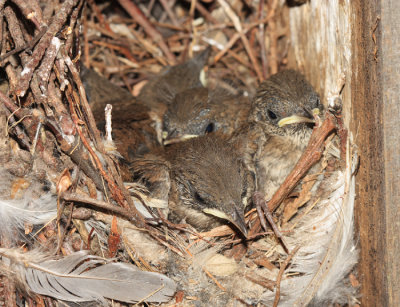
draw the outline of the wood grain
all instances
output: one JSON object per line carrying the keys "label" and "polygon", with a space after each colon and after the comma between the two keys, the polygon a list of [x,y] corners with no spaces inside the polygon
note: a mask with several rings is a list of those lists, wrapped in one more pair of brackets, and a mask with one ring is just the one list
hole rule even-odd
{"label": "wood grain", "polygon": [[357,222],[359,230],[361,250],[359,269],[362,286],[362,300],[363,306],[400,306],[400,244],[399,240],[400,224],[400,213],[398,208],[400,201],[400,137],[397,129],[400,110],[398,99],[400,93],[399,78],[400,16],[400,3],[396,1],[369,1],[356,8],[356,12],[354,48],[356,56],[354,60],[354,80],[352,89],[353,97],[353,114],[354,118],[352,126],[354,133],[358,132],[356,142],[360,149],[362,159],[358,176]]}
{"label": "wood grain", "polygon": [[357,193],[355,217],[357,225],[356,236],[360,243],[360,260],[358,268],[358,277],[361,282],[361,296],[362,306],[400,306],[400,134],[397,129],[400,116],[400,56],[400,2],[395,0],[379,1],[316,1],[312,0],[304,5],[290,9],[291,46],[289,63],[300,68],[325,100],[335,91],[335,81],[343,74],[345,78],[345,86],[342,93],[343,106],[346,126],[350,128],[361,157],[360,168],[357,177]]}

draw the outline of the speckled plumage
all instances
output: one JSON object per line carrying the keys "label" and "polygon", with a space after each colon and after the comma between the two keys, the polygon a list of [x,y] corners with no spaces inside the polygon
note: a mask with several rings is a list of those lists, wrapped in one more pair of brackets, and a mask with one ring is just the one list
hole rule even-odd
{"label": "speckled plumage", "polygon": [[[230,218],[230,222],[244,223],[244,208],[251,191],[252,183],[251,178],[243,165],[239,155],[221,134],[211,134],[205,136],[177,143],[165,148],[163,152],[158,152],[158,161],[155,168],[150,167],[148,156],[136,159],[132,165],[133,171],[139,174],[141,179],[151,184],[150,189],[155,186],[165,191],[165,186],[159,187],[160,182],[164,182],[168,187],[169,192],[168,198],[170,213],[168,218],[175,222],[187,222],[199,230],[207,230],[228,222],[214,216],[204,213],[204,209],[216,209],[223,212]],[[159,197],[160,193],[152,190]],[[241,226],[236,227],[243,232]],[[153,152],[151,160],[155,157]],[[167,174],[169,180],[165,180]]]}
{"label": "speckled plumage", "polygon": [[318,95],[302,74],[294,70],[285,70],[274,75],[260,84],[253,102],[249,117],[250,122],[235,133],[233,140],[245,154],[245,161],[249,168],[256,173],[258,190],[270,198],[293,168],[307,145],[312,131],[312,125],[304,122],[291,124],[280,127],[278,124],[281,119],[294,115],[312,119],[312,109],[322,109]]}
{"label": "speckled plumage", "polygon": [[203,87],[200,77],[200,74],[207,62],[210,51],[209,47],[207,49],[193,57],[192,59],[180,64],[168,67],[153,79],[149,80],[143,88],[138,96],[138,100],[155,111],[159,111],[162,116],[168,106],[174,99],[175,95],[187,89],[197,87]]}
{"label": "speckled plumage", "polygon": [[178,138],[187,135],[194,135],[198,136],[206,134],[210,132],[221,131],[228,134],[232,134],[234,130],[238,129],[248,118],[250,107],[250,100],[241,93],[235,95],[226,89],[218,88],[213,90],[205,88],[192,88],[177,94],[164,116],[164,129],[167,133],[166,139]]}

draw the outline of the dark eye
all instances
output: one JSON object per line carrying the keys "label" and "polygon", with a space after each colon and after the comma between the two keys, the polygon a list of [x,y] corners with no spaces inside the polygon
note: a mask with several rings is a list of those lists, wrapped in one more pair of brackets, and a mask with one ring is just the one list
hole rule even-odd
{"label": "dark eye", "polygon": [[267,111],[268,113],[269,118],[273,120],[277,119],[277,115],[275,113],[270,110]]}
{"label": "dark eye", "polygon": [[195,200],[198,202],[204,203],[204,199],[201,197],[199,193],[195,192],[194,195]]}
{"label": "dark eye", "polygon": [[215,124],[212,123],[208,124],[205,130],[205,134],[210,133],[214,131],[214,125]]}

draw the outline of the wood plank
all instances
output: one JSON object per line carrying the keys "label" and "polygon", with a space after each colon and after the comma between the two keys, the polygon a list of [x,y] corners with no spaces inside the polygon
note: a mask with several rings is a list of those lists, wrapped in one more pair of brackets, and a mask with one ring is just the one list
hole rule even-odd
{"label": "wood plank", "polygon": [[345,75],[345,85],[342,95],[344,107],[345,122],[352,132],[361,157],[361,162],[357,180],[356,218],[360,248],[359,278],[362,284],[361,295],[362,306],[400,306],[400,133],[397,129],[400,117],[400,1],[393,0],[381,1],[317,1],[311,0],[304,5],[290,9],[291,48],[288,61],[294,66],[299,66],[324,99],[336,91],[335,84],[339,80],[341,75]]}
{"label": "wood plank", "polygon": [[382,40],[380,44],[382,51],[382,64],[381,68],[382,80],[382,93],[383,131],[384,173],[384,189],[386,220],[386,229],[384,233],[386,236],[387,251],[385,255],[388,298],[389,306],[400,306],[400,133],[399,129],[400,109],[400,41],[400,2],[397,0],[381,1],[381,26]]}
{"label": "wood plank", "polygon": [[[353,112],[352,130],[356,136],[355,140],[361,156],[360,168],[357,177],[356,221],[358,225],[361,246],[359,267],[358,271],[362,289],[361,288],[363,306],[388,306],[384,256],[385,252],[385,242],[383,234],[385,230],[384,195],[384,178],[383,167],[384,161],[382,153],[383,147],[382,114],[382,101],[380,87],[380,77],[377,63],[374,58],[374,51],[375,45],[372,38],[373,21],[377,16],[377,8],[370,3],[361,5],[356,8],[356,15],[354,39],[354,52],[357,56],[353,60],[354,70],[354,80],[352,88],[353,100],[352,98]],[[375,33],[379,37],[379,28]]]}
{"label": "wood plank", "polygon": [[352,129],[357,135],[356,142],[359,147],[361,155],[361,163],[359,173],[357,177],[358,187],[358,194],[356,210],[357,214],[356,218],[360,232],[360,240],[361,250],[359,270],[362,286],[362,306],[400,306],[400,244],[399,240],[400,226],[399,206],[400,202],[400,139],[397,128],[400,115],[399,98],[400,92],[399,77],[399,68],[400,60],[398,51],[400,46],[400,1],[368,1],[357,7],[354,38],[354,73],[354,80],[352,90],[353,118]]}

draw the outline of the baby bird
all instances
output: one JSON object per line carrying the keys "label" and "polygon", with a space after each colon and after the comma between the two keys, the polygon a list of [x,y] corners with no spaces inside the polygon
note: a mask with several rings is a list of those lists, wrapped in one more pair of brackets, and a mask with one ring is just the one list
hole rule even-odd
{"label": "baby bird", "polygon": [[158,110],[162,116],[169,105],[177,94],[187,89],[197,87],[202,87],[204,82],[204,73],[203,69],[207,62],[211,49],[209,47],[203,51],[184,63],[173,66],[167,68],[154,78],[148,81],[142,89],[138,96],[138,100],[153,110]]}
{"label": "baby bird", "polygon": [[296,164],[308,143],[312,130],[315,114],[319,114],[323,107],[317,94],[302,74],[294,70],[286,70],[273,75],[259,86],[250,111],[249,123],[236,132],[231,140],[246,153],[245,160],[249,168],[256,173],[257,181],[257,189],[269,198],[273,195]]}
{"label": "baby bird", "polygon": [[153,152],[133,161],[132,168],[136,178],[147,185],[152,196],[168,200],[169,208],[169,219],[175,223],[185,222],[190,224],[200,231],[208,230],[214,227],[227,223],[232,225],[246,237],[247,233],[244,217],[244,209],[253,186],[252,179],[242,163],[239,155],[223,136],[216,133],[167,146],[162,152]]}
{"label": "baby bird", "polygon": [[165,145],[178,141],[202,135],[216,131],[221,131],[227,134],[232,134],[234,130],[238,129],[248,118],[250,107],[250,102],[248,98],[241,94],[234,94],[226,89],[219,88],[212,90],[205,88],[192,88],[184,91],[176,95],[164,116],[163,122],[164,126],[163,136]]}
{"label": "baby bird", "polygon": [[151,148],[159,144],[155,127],[155,123],[151,115],[150,109],[146,106],[138,101],[129,91],[114,84],[110,81],[92,70],[82,66],[81,69],[81,77],[87,96],[90,105],[98,127],[104,133],[105,121],[105,114],[104,110],[106,105],[110,103],[113,107],[112,112],[112,132],[118,152],[126,159],[132,156],[146,152]]}

